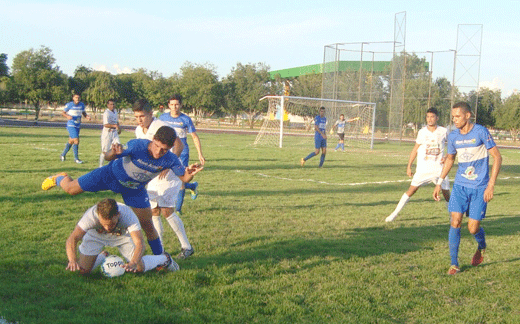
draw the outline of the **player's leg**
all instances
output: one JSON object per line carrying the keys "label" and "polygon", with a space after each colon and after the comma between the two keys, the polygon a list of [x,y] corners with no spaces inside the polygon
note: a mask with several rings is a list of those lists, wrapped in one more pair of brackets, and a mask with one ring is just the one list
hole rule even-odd
{"label": "player's leg", "polygon": [[384,220],[387,222],[392,222],[397,217],[399,213],[409,201],[412,196],[416,193],[419,188],[419,186],[413,185],[411,185],[408,190],[404,193],[403,194],[401,198],[393,212]]}
{"label": "player's leg", "polygon": [[162,243],[164,241],[163,238],[163,234],[164,230],[162,222],[160,212],[161,214],[161,209],[159,208],[157,204],[152,201],[151,200],[152,210],[152,221],[155,228]]}
{"label": "player's leg", "polygon": [[302,167],[303,167],[306,161],[319,154],[319,153],[321,146],[321,140],[315,136],[314,140],[315,144],[315,150],[312,152],[307,156],[303,158],[301,158],[300,163]]}
{"label": "player's leg", "polygon": [[462,218],[464,214],[468,209],[469,205],[469,198],[466,189],[463,187],[458,185],[454,185],[453,188],[449,203],[449,211],[451,216],[449,234],[449,249],[451,261],[451,265],[448,274],[452,275],[460,272],[458,260],[458,252],[460,243]]}
{"label": "player's leg", "polygon": [[64,150],[60,156],[61,160],[61,161],[65,161],[65,157],[68,152],[73,145],[74,144],[74,140],[73,140],[77,135],[77,131],[75,127],[67,127],[67,131],[69,135],[69,137],[65,147]]}
{"label": "player's leg", "polygon": [[474,255],[471,262],[473,266],[477,266],[483,262],[484,254],[486,247],[486,242],[484,229],[481,226],[481,222],[485,217],[486,212],[487,208],[487,203],[483,200],[485,188],[480,189],[473,189],[470,201],[469,210],[468,230],[474,237],[478,245],[477,250]]}
{"label": "player's leg", "polygon": [[88,274],[98,266],[102,264],[105,259],[107,254],[103,252],[103,248],[105,247],[105,243],[102,238],[96,235],[92,235],[88,231],[83,238],[81,243],[78,249],[79,253],[78,263],[81,269],[79,274]]}
{"label": "player's leg", "polygon": [[150,207],[142,208],[131,206],[125,199],[125,203],[130,206],[138,218],[140,222],[142,228],[145,233],[146,237],[147,237],[148,243],[154,255],[158,255],[164,252],[162,244],[157,232],[152,221],[152,212]]}
{"label": "player's leg", "polygon": [[74,142],[72,146],[73,151],[75,160],[76,163],[81,164],[84,162],[79,159],[79,127],[78,129],[78,137],[73,139],[74,141],[72,142]]}
{"label": "player's leg", "polygon": [[320,161],[319,165],[320,169],[322,167],[325,160],[326,152],[326,141],[324,138],[321,149],[322,151],[322,153],[320,157]]}
{"label": "player's leg", "polygon": [[190,256],[195,252],[187,237],[184,225],[179,215],[175,212],[174,208],[161,208],[161,212],[165,216],[168,223],[177,236],[181,245],[181,252],[177,257],[183,259]]}

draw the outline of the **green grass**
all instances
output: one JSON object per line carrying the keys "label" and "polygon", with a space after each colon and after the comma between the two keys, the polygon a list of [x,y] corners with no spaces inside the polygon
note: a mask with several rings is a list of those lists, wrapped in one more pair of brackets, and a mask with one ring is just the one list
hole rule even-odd
{"label": "green grass", "polygon": [[[97,272],[87,278],[66,271],[65,241],[84,211],[104,197],[121,198],[109,192],[84,194],[73,197],[58,189],[41,191],[41,181],[50,174],[66,170],[74,179],[96,167],[100,150],[99,131],[81,130],[80,158],[88,162],[82,165],[73,163],[71,151],[67,162],[58,161],[67,137],[65,129],[0,127],[0,202],[0,320],[23,323],[210,323],[519,323],[520,283],[518,279],[520,235],[520,200],[517,195],[520,182],[520,150],[502,150],[503,167],[483,225],[487,234],[488,247],[484,264],[474,268],[469,264],[477,243],[463,227],[460,251],[461,274],[451,277],[446,274],[449,264],[448,241],[448,216],[444,204],[432,201],[433,185],[420,189],[393,224],[383,222],[409,185],[405,170],[412,144],[376,144],[374,152],[351,148],[347,154],[329,150],[323,169],[316,168],[320,157],[310,159],[302,169],[298,160],[312,151],[312,139],[289,138],[284,149],[251,146],[255,136],[199,133],[207,161],[206,169],[198,175],[200,194],[196,202],[186,197],[182,216],[188,235],[197,253],[186,261],[179,260],[181,271],[174,273],[127,274],[118,278],[106,279]],[[165,249],[174,255],[180,251],[179,243],[170,228],[165,224]],[[133,133],[123,132],[122,142],[132,139]],[[330,140],[329,148],[335,147],[335,140]]]}

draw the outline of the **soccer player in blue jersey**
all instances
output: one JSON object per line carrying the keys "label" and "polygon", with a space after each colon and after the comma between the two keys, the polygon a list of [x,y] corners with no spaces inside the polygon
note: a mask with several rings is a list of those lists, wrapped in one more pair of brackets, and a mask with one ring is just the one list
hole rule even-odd
{"label": "soccer player in blue jersey", "polygon": [[[205,159],[202,152],[200,139],[197,134],[192,119],[180,111],[182,107],[182,96],[177,94],[176,94],[170,98],[168,102],[168,106],[170,110],[170,113],[164,113],[158,119],[166,123],[175,130],[177,135],[181,140],[184,145],[184,148],[180,156],[180,160],[185,166],[189,165],[189,148],[187,140],[187,134],[191,135],[198,154],[200,165],[204,166],[205,162]],[[184,182],[177,199],[176,204],[176,210],[180,213],[184,201],[185,189],[191,190],[191,197],[193,200],[197,198],[198,192],[198,183],[196,182],[190,183]]]}
{"label": "soccer player in blue jersey", "polygon": [[326,123],[327,123],[325,115],[325,107],[321,107],[319,111],[319,115],[316,116],[314,120],[315,126],[315,134],[314,138],[315,142],[315,151],[311,153],[307,156],[305,158],[301,158],[300,163],[303,168],[306,161],[311,158],[319,154],[321,148],[322,152],[319,165],[321,168],[325,160],[326,152],[327,141],[326,130]]}
{"label": "soccer player in blue jersey", "polygon": [[[462,218],[465,213],[468,217],[468,228],[478,244],[477,250],[473,256],[471,264],[477,266],[482,263],[486,246],[485,233],[480,224],[486,213],[487,203],[493,198],[495,185],[502,161],[501,155],[489,131],[483,126],[471,123],[471,108],[467,102],[459,102],[454,105],[451,112],[453,122],[457,129],[451,132],[448,137],[448,154],[442,171],[433,193],[433,199],[440,201],[441,184],[453,166],[455,157],[458,156],[458,167],[448,208],[451,215],[451,224],[449,232],[449,248],[451,260],[451,265],[448,271],[449,275],[457,274],[460,270],[458,260],[458,251],[460,243]],[[490,175],[489,168],[489,155],[493,156],[493,163]]]}
{"label": "soccer player in blue jersey", "polygon": [[163,253],[162,245],[152,221],[152,213],[148,195],[145,187],[147,183],[166,169],[171,169],[182,181],[189,182],[195,174],[203,169],[201,165],[193,164],[188,167],[184,167],[176,155],[169,151],[174,144],[176,138],[174,130],[166,125],[157,130],[152,141],[145,139],[138,139],[130,140],[127,144],[128,148],[123,150],[123,145],[114,142],[110,151],[105,155],[105,159],[111,162],[107,165],[92,171],[74,180],[65,173],[61,173],[47,178],[42,184],[42,189],[47,190],[55,186],[59,186],[70,195],[76,195],[86,191],[95,192],[106,190],[110,190],[116,193],[121,193],[125,204],[131,207],[139,219],[153,253],[158,254]]}
{"label": "soccer player in blue jersey", "polygon": [[72,146],[75,162],[79,164],[84,163],[79,158],[78,145],[79,147],[79,136],[82,116],[89,120],[90,120],[90,116],[88,116],[85,110],[85,105],[79,100],[81,99],[79,94],[74,94],[71,102],[67,103],[62,114],[67,120],[67,130],[69,134],[69,139],[67,143],[63,152],[60,157],[61,161],[65,161],[66,155]]}

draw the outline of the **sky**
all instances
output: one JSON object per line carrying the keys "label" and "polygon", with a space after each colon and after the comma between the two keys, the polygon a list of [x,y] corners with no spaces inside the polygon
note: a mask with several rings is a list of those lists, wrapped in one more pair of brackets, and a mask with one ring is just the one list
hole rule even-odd
{"label": "sky", "polygon": [[[364,50],[374,52],[374,60],[388,60],[385,55],[393,50],[395,16],[399,17],[399,26],[405,14],[405,49],[427,59],[430,63],[435,77],[445,76],[452,82],[454,65],[456,69],[456,80],[463,74],[471,81],[460,81],[463,85],[479,84],[494,90],[501,90],[504,98],[520,88],[520,0],[472,1],[463,0],[453,1],[396,1],[392,0],[338,1],[289,1],[196,1],[119,1],[52,1],[0,0],[0,53],[8,54],[7,64],[11,67],[13,58],[20,52],[45,46],[51,49],[61,71],[72,77],[76,68],[82,65],[93,69],[114,73],[127,73],[140,68],[161,73],[165,78],[180,72],[180,68],[187,63],[209,65],[215,69],[220,78],[227,76],[237,64],[263,63],[275,70],[323,63],[325,45],[341,43],[354,61],[359,59],[359,44],[365,42]],[[471,59],[471,54],[456,61],[452,51],[473,37],[475,24],[482,32],[476,44],[469,44],[466,48],[476,47],[475,53],[480,53],[480,60],[467,62],[461,59]],[[371,59],[364,51],[363,60]]]}

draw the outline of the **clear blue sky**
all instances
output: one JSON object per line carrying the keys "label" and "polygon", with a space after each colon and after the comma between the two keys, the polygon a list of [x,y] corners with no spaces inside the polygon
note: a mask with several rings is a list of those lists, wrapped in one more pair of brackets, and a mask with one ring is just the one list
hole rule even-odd
{"label": "clear blue sky", "polygon": [[[328,44],[339,43],[394,41],[394,15],[406,11],[406,50],[410,52],[442,51],[456,48],[457,26],[461,24],[483,24],[480,84],[495,89],[501,89],[504,95],[509,95],[513,89],[520,89],[520,0],[474,1],[382,1],[367,0],[363,1],[160,1],[52,1],[0,0],[0,53],[8,53],[8,66],[19,52],[44,45],[51,48],[61,70],[70,76],[80,64],[94,69],[118,73],[140,68],[159,72],[168,77],[177,72],[186,61],[199,64],[209,63],[215,66],[220,77],[226,76],[237,63],[264,63],[274,70],[323,62],[323,47]],[[439,72],[450,64],[435,59],[433,70]],[[446,72],[451,82],[451,72]],[[383,50],[392,50],[391,46]]]}

